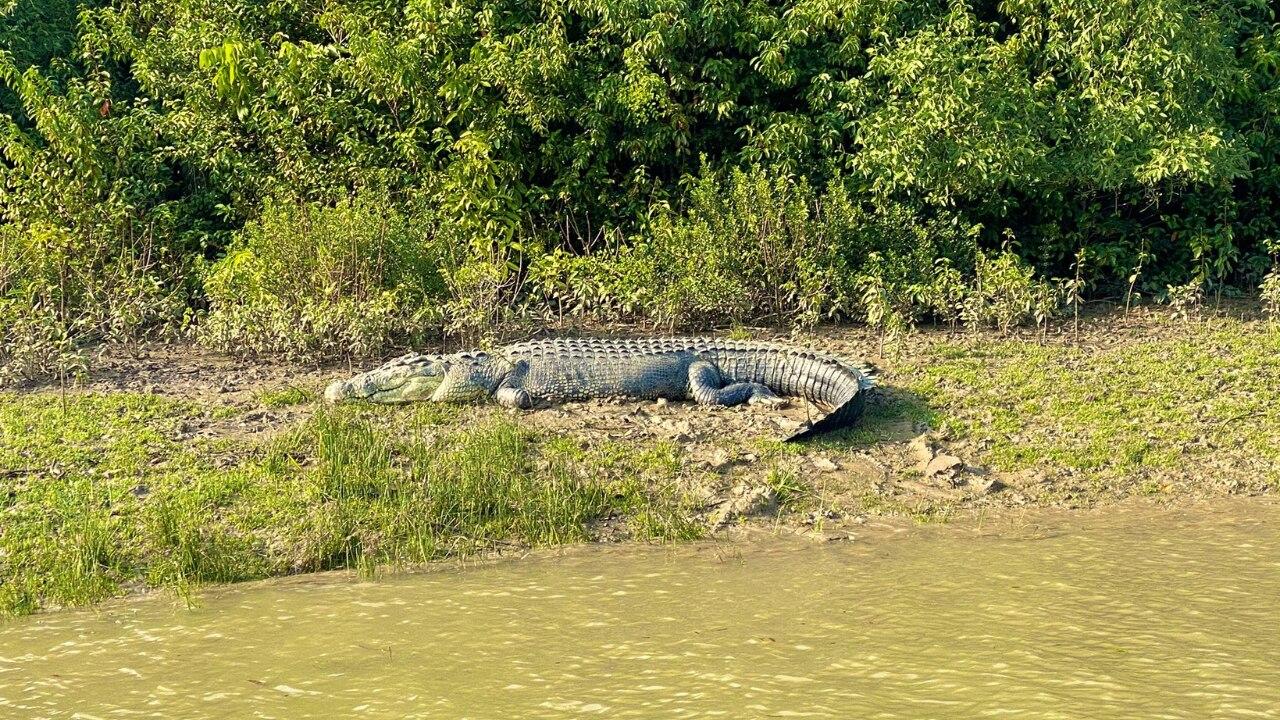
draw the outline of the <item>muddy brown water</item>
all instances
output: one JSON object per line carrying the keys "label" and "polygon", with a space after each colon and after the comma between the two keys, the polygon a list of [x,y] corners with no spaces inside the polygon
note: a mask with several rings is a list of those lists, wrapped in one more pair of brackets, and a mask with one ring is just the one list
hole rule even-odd
{"label": "muddy brown water", "polygon": [[163,596],[138,597],[86,610],[53,612],[0,624],[0,718],[185,718],[835,717],[840,718],[1280,718],[1280,505],[1252,500],[1199,505],[1182,510],[1128,509],[1081,515],[1030,515],[889,533],[868,531],[852,542],[822,544],[766,538],[678,547],[589,548],[361,582],[343,574],[208,589],[192,611]]}

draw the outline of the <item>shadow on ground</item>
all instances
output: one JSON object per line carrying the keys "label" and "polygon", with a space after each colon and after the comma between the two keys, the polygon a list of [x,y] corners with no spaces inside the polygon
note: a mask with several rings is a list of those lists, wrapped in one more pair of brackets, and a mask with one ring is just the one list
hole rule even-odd
{"label": "shadow on ground", "polygon": [[889,386],[878,386],[869,394],[865,413],[860,422],[853,427],[815,438],[805,443],[810,448],[846,451],[868,450],[885,443],[904,443],[938,426],[938,415],[923,396],[904,388]]}

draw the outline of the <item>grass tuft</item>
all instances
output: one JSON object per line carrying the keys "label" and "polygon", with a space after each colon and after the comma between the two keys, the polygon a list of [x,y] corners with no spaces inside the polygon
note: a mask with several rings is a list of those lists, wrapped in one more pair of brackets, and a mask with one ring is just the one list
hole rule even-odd
{"label": "grass tuft", "polygon": [[257,401],[264,407],[271,409],[275,409],[310,403],[316,399],[317,395],[314,391],[294,386],[287,386],[282,388],[261,391],[256,396]]}

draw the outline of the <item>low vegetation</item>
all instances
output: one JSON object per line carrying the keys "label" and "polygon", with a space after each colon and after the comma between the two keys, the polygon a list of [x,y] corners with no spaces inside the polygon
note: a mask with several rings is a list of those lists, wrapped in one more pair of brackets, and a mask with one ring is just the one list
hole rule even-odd
{"label": "low vegetation", "polygon": [[261,390],[256,393],[257,400],[264,408],[276,409],[308,403],[317,398],[317,393],[311,390],[293,385],[283,387]]}
{"label": "low vegetation", "polygon": [[[879,390],[861,426],[798,449],[767,439],[754,443],[766,484],[805,512],[828,509],[849,513],[906,515],[921,520],[941,519],[963,508],[1002,506],[1086,507],[1137,496],[1173,501],[1235,493],[1280,492],[1280,439],[1273,431],[1280,419],[1280,334],[1271,322],[1205,309],[1204,317],[1187,320],[1165,311],[1084,317],[1079,332],[1056,332],[1047,337],[1030,330],[1011,336],[935,329],[901,335],[886,342]],[[924,443],[963,462],[957,471],[930,476],[917,445]],[[825,342],[845,343],[837,332]],[[795,490],[797,477],[806,491]]]}
{"label": "low vegetation", "polygon": [[330,208],[286,200],[270,200],[261,219],[246,226],[223,258],[207,270],[203,284],[210,308],[197,333],[202,344],[231,353],[297,357],[330,357],[345,354],[365,356],[392,345],[420,342],[426,330],[440,326],[444,311],[437,301],[444,293],[445,249],[425,217],[399,213],[370,191]]}
{"label": "low vegetation", "polygon": [[210,409],[146,394],[0,395],[0,509],[0,614],[27,613],[44,606],[84,604],[134,588],[165,587],[183,590],[204,582],[227,582],[316,570],[414,564],[505,547],[579,542],[604,534],[658,540],[695,537],[701,532],[682,493],[680,466],[669,447],[636,457],[589,451],[521,429],[503,417],[485,417],[455,429],[455,411],[430,405],[402,410],[351,408],[318,411],[294,429],[264,444],[232,439],[198,441],[184,436],[184,428]]}
{"label": "low vegetation", "polygon": [[1113,338],[1094,330],[1079,347],[1069,341],[1049,344],[985,337],[964,337],[896,356],[908,387],[938,414],[940,435],[973,449],[984,465],[999,471],[1030,471],[1044,475],[1069,471],[1071,482],[1050,488],[1055,492],[1077,493],[1082,501],[1104,495],[1180,493],[1197,488],[1280,489],[1280,400],[1280,334],[1260,322],[1247,323],[1217,315],[1188,327],[1179,320],[1164,320],[1161,329],[1124,332]]}

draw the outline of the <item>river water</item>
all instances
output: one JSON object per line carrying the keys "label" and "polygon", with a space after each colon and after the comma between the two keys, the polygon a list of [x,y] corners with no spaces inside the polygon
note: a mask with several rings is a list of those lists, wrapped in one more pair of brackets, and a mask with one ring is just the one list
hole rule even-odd
{"label": "river water", "polygon": [[162,595],[112,602],[91,610],[53,612],[0,624],[0,718],[218,718],[823,717],[856,718],[1280,718],[1280,506],[1252,499],[1172,510],[1142,508],[1078,515],[1031,515],[894,532],[869,530],[850,543],[767,539],[676,547],[589,548],[360,582],[347,575],[315,576],[209,589],[193,611]]}

